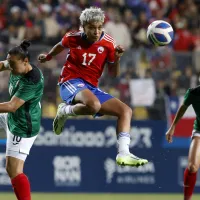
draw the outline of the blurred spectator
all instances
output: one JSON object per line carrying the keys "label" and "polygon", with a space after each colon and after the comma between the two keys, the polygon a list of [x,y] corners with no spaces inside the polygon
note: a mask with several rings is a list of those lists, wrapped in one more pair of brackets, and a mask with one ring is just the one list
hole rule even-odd
{"label": "blurred spectator", "polygon": [[5,12],[5,8],[2,6],[0,6],[0,30],[2,30],[6,28],[7,18],[6,20]]}
{"label": "blurred spectator", "polygon": [[152,78],[152,70],[149,68],[147,69],[146,70],[144,78],[149,79],[147,78]]}
{"label": "blurred spectator", "polygon": [[165,80],[160,79],[156,81],[156,91],[157,97],[162,98],[166,96],[164,95],[169,95],[169,96],[171,95],[170,91],[170,87]]}
{"label": "blurred spectator", "polygon": [[106,32],[112,36],[116,41],[116,43],[122,45],[125,49],[129,49],[130,48],[132,44],[130,32],[127,26],[124,22],[122,22],[120,14],[119,14],[116,10],[111,18],[110,16],[110,21],[107,22],[104,27]]}
{"label": "blurred spectator", "polygon": [[38,10],[35,18],[34,20],[34,24],[35,24],[33,28],[33,31],[34,35],[32,35],[32,41],[34,41],[34,43],[41,43],[45,37],[45,25],[43,20],[42,13]]}
{"label": "blurred spectator", "polygon": [[138,25],[136,29],[135,36],[135,40],[139,42],[140,44],[145,45],[147,42],[146,31],[149,24],[147,16],[145,12],[140,12],[138,19]]}
{"label": "blurred spectator", "polygon": [[175,25],[176,33],[175,35],[173,45],[174,43],[174,50],[177,51],[188,51],[193,49],[194,45],[193,40],[193,36],[189,30],[187,29],[188,27],[188,23],[186,19],[184,18],[180,18],[180,16],[177,16],[176,18]]}
{"label": "blurred spectator", "polygon": [[10,0],[12,1],[7,1],[9,2],[9,6],[12,7],[16,6],[20,8],[21,10],[25,10],[27,7],[26,2],[22,0]]}
{"label": "blurred spectator", "polygon": [[26,29],[25,28],[25,24],[23,20],[22,21],[21,11],[22,11],[20,7],[16,6],[14,6],[10,8],[10,18],[8,22],[9,38],[9,43],[14,45],[19,43],[19,42],[25,38],[25,33]]}
{"label": "blurred spectator", "polygon": [[149,68],[149,64],[150,64],[148,61],[148,59],[145,51],[141,51],[140,56],[138,60],[136,68],[137,70],[138,75],[142,78],[144,78],[146,70]]}
{"label": "blurred spectator", "polygon": [[55,44],[57,42],[57,38],[59,31],[59,26],[57,22],[56,21],[55,16],[51,14],[52,12],[52,7],[48,4],[42,4],[40,8],[43,16],[44,24],[45,35],[44,38],[47,44]]}
{"label": "blurred spectator", "polygon": [[126,71],[121,74],[120,81],[117,85],[117,89],[119,90],[120,94],[119,99],[121,100],[125,103],[130,106],[130,92],[129,83],[131,79],[137,79],[138,77],[135,71],[135,68],[131,66],[128,66]]}
{"label": "blurred spectator", "polygon": [[193,72],[193,70],[191,66],[186,66],[184,70],[184,71],[179,78],[179,84],[180,90],[181,88],[184,92],[182,93],[185,93],[188,88],[192,88],[196,86],[197,84],[197,77]]}

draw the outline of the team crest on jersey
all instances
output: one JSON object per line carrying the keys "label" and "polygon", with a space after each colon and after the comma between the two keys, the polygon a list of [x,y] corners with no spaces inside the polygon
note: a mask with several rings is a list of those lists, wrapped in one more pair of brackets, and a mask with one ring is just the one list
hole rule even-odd
{"label": "team crest on jersey", "polygon": [[76,86],[81,88],[85,86],[85,84],[81,83]]}
{"label": "team crest on jersey", "polygon": [[98,53],[101,53],[99,54],[103,53],[104,49],[104,47],[100,46],[102,47],[98,47],[97,51],[98,49]]}
{"label": "team crest on jersey", "polygon": [[79,47],[76,47],[76,49],[81,49],[81,46],[77,46]]}

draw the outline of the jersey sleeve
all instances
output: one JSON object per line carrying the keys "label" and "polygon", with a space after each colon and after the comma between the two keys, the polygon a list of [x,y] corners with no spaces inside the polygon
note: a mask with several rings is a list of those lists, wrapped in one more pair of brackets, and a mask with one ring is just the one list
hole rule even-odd
{"label": "jersey sleeve", "polygon": [[14,95],[15,96],[25,101],[25,102],[30,100],[31,99],[35,97],[37,86],[37,84],[33,84],[25,82],[20,82],[19,88],[18,89]]}
{"label": "jersey sleeve", "polygon": [[192,98],[191,94],[190,89],[188,89],[184,96],[184,99],[183,104],[186,106],[190,106],[192,103]]}
{"label": "jersey sleeve", "polygon": [[61,45],[66,48],[69,48],[69,38],[68,34],[70,33],[66,33],[64,37],[63,37],[61,41]]}
{"label": "jersey sleeve", "polygon": [[107,58],[107,62],[110,63],[114,63],[115,61],[115,44],[111,44],[113,45],[110,45],[108,52]]}

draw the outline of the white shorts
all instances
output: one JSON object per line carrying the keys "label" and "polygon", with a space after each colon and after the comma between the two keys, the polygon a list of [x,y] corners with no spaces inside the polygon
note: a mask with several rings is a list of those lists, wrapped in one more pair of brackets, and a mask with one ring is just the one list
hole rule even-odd
{"label": "white shorts", "polygon": [[26,160],[27,155],[29,155],[30,150],[34,142],[37,137],[37,135],[33,137],[29,138],[21,138],[23,137],[13,135],[9,130],[7,124],[7,114],[3,113],[4,114],[0,114],[0,127],[4,129],[7,135],[6,150],[6,156],[9,156],[17,158],[24,161]]}
{"label": "white shorts", "polygon": [[200,131],[194,130],[193,129],[191,138],[193,138],[195,136],[200,137]]}

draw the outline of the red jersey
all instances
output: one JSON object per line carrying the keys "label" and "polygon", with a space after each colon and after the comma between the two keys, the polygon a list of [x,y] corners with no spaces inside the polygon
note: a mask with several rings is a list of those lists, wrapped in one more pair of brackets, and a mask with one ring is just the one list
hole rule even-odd
{"label": "red jersey", "polygon": [[102,32],[101,38],[96,42],[91,44],[87,41],[86,36],[83,32],[68,32],[62,39],[61,43],[64,48],[69,48],[69,52],[67,56],[67,59],[61,72],[59,80],[59,83],[61,83],[71,79],[77,78],[81,78],[84,80],[97,87],[98,81],[101,76],[106,62],[114,63],[115,59],[115,42],[113,38],[106,33]]}

